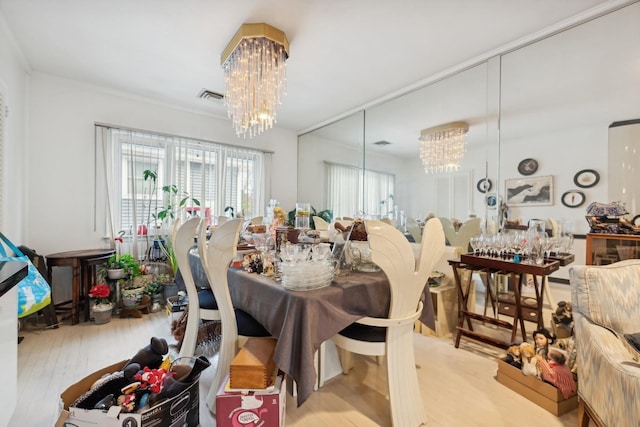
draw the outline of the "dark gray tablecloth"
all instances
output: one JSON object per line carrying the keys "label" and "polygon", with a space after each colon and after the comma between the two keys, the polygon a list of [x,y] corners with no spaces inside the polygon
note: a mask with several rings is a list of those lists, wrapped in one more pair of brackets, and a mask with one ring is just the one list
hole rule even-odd
{"label": "dark gray tablecloth", "polygon": [[[388,281],[384,273],[365,273],[355,272],[345,277],[336,277],[331,286],[311,291],[289,291],[270,278],[238,269],[229,269],[228,277],[231,296],[234,306],[249,313],[267,329],[278,340],[274,358],[278,367],[297,382],[298,405],[302,404],[313,392],[316,379],[316,373],[314,367],[314,354],[322,343],[355,321],[365,316],[380,317],[387,317],[390,295]],[[423,316],[433,326],[433,310],[430,297]]]}

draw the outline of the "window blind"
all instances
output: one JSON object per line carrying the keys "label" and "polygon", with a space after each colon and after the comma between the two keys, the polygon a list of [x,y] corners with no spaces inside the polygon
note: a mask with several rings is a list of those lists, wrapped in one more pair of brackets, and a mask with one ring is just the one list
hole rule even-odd
{"label": "window blind", "polygon": [[[186,198],[187,202],[183,209],[176,209],[175,213],[183,220],[189,215],[198,215],[211,224],[218,215],[223,215],[225,206],[232,206],[235,213],[248,217],[262,215],[265,206],[270,153],[194,139],[135,130],[96,125],[96,163],[101,175],[96,177],[96,190],[106,202],[96,202],[96,210],[104,206],[111,216],[104,221],[108,236],[115,237],[120,233],[124,233],[125,240],[132,242],[131,252],[136,251],[136,241],[143,240],[144,226],[149,233],[155,227],[165,227],[162,234],[169,234],[166,229],[172,221],[162,223],[154,219],[155,214],[169,205],[178,208],[181,199]],[[153,190],[151,180],[144,181],[144,170],[157,172],[157,189]],[[178,194],[168,193],[162,190],[166,186],[176,186]],[[199,200],[200,206],[196,204],[194,200]]]}

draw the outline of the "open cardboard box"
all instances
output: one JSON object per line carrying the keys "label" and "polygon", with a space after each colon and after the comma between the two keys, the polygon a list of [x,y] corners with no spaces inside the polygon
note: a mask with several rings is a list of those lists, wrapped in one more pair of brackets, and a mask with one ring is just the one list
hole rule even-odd
{"label": "open cardboard box", "polygon": [[578,395],[574,394],[565,400],[558,388],[535,377],[525,375],[517,368],[499,359],[498,364],[497,381],[513,390],[557,416],[561,415],[577,408],[578,402]]}
{"label": "open cardboard box", "polygon": [[60,396],[60,415],[54,427],[61,427],[71,425],[79,427],[94,427],[98,425],[102,427],[118,427],[139,426],[168,427],[188,425],[199,425],[199,381],[196,381],[184,391],[173,398],[165,400],[154,406],[140,413],[126,413],[120,412],[120,407],[116,405],[105,411],[97,409],[91,410],[82,409],[71,406],[77,398],[90,389],[91,385],[103,375],[119,371],[129,362],[125,360],[106,367],[96,371],[67,388]]}

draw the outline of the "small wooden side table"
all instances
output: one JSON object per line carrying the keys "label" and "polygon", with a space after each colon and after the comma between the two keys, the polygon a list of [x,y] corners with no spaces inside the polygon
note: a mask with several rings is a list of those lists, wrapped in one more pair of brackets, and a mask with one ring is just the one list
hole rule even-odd
{"label": "small wooden side table", "polygon": [[[79,316],[83,297],[84,299],[85,322],[89,320],[89,313],[88,294],[90,288],[90,284],[95,281],[96,271],[96,266],[106,262],[110,256],[114,254],[116,250],[110,249],[88,249],[55,253],[46,256],[48,275],[53,290],[53,280],[52,271],[53,267],[72,267],[72,299],[55,304],[57,311],[71,311],[71,325],[79,323]],[[64,307],[70,304],[70,308]]]}

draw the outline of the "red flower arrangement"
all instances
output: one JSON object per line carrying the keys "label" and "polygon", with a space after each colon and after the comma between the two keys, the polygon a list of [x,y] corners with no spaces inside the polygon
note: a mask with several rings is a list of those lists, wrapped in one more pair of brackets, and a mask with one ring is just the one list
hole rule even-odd
{"label": "red flower arrangement", "polygon": [[111,303],[109,299],[110,293],[110,289],[109,285],[105,284],[96,284],[91,288],[89,292],[89,296],[96,299],[97,304],[109,304]]}

